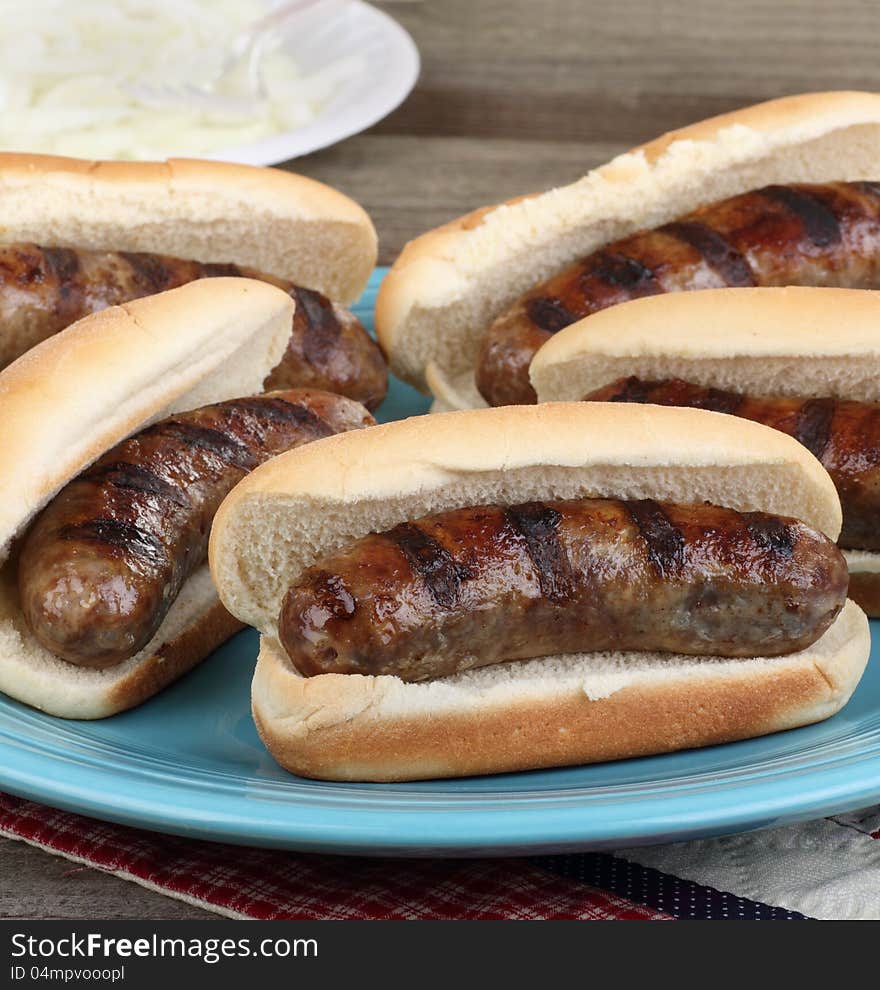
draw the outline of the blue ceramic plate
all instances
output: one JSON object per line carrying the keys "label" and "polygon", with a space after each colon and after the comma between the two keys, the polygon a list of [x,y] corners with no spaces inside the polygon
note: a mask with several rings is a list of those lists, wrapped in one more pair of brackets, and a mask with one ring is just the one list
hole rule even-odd
{"label": "blue ceramic plate", "polygon": [[[873,656],[864,679],[846,709],[825,723],[758,739],[683,753],[593,766],[461,780],[391,785],[322,783],[292,777],[277,767],[260,744],[249,713],[249,682],[257,649],[256,633],[244,632],[233,639],[185,679],[140,708],[101,722],[79,723],[52,719],[7,699],[0,702],[0,786],[13,793],[96,817],[178,834],[246,844],[353,853],[436,855],[500,854],[625,846],[726,833],[798,821],[863,806],[880,800],[880,657]],[[396,382],[381,418],[388,419],[425,411],[425,399]],[[360,304],[361,316],[370,315],[378,276]]]}

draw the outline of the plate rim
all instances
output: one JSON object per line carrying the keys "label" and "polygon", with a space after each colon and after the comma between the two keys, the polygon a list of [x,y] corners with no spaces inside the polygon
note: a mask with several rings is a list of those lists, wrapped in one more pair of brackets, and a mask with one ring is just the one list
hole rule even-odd
{"label": "plate rim", "polygon": [[[504,855],[639,846],[741,832],[810,820],[867,806],[880,799],[880,751],[852,760],[843,769],[820,766],[802,770],[794,777],[777,774],[712,791],[712,801],[666,789],[651,796],[633,796],[623,808],[618,795],[612,794],[606,807],[599,801],[584,803],[576,799],[548,810],[550,800],[539,792],[514,809],[475,792],[473,810],[443,804],[445,795],[426,795],[437,807],[393,807],[412,795],[377,790],[377,799],[366,805],[343,799],[330,824],[324,806],[310,807],[294,800],[288,806],[289,814],[271,816],[271,810],[286,801],[257,801],[243,815],[241,807],[247,800],[239,797],[237,814],[220,814],[210,788],[191,790],[186,777],[168,783],[140,782],[137,790],[107,791],[114,772],[79,765],[75,776],[46,781],[44,758],[0,739],[0,786],[17,796],[98,819],[179,836],[235,844],[359,855]],[[630,813],[637,802],[638,815]]]}

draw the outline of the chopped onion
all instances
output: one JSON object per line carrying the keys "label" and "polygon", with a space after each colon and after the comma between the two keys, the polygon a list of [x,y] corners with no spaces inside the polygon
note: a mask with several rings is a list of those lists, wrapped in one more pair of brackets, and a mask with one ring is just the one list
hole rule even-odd
{"label": "chopped onion", "polygon": [[[278,4],[263,0],[30,0],[0,0],[0,79],[0,149],[119,159],[148,159],[176,154],[195,156],[249,143],[303,126],[312,121],[346,78],[362,68],[362,58],[349,56],[306,76],[284,43],[283,27],[265,34],[254,59],[261,86],[256,90],[246,59],[227,72],[234,42]],[[298,31],[308,30],[307,18],[295,25]]]}

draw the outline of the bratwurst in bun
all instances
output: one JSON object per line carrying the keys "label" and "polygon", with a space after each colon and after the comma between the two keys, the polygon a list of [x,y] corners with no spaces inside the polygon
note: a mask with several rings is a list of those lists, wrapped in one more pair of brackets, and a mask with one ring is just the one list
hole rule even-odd
{"label": "bratwurst in bun", "polygon": [[0,691],[49,713],[74,718],[99,718],[140,703],[201,661],[241,625],[219,605],[206,565],[207,538],[214,512],[227,492],[251,469],[273,455],[341,430],[372,425],[371,415],[354,400],[312,389],[294,389],[258,394],[266,374],[287,346],[294,304],[287,294],[265,283],[244,279],[217,279],[211,284],[201,281],[90,316],[41,343],[0,373],[0,424],[5,462],[0,484]]}
{"label": "bratwurst in bun", "polygon": [[42,340],[91,313],[205,278],[246,277],[268,282],[290,294],[296,305],[288,346],[266,382],[266,388],[312,387],[326,389],[355,399],[374,409],[381,403],[387,388],[387,370],[382,354],[359,320],[340,304],[354,302],[365,286],[376,259],[376,231],[360,205],[329,186],[290,172],[220,162],[172,159],[166,162],[95,162],[50,156],[0,153],[0,368]]}
{"label": "bratwurst in bun", "polygon": [[209,548],[212,574],[225,607],[263,634],[253,689],[253,711],[260,733],[275,758],[294,773],[329,779],[396,780],[465,775],[614,759],[748,737],[825,718],[846,703],[869,655],[867,620],[846,595],[846,566],[833,541],[840,528],[840,504],[826,472],[798,442],[763,426],[710,412],[565,402],[417,418],[317,442],[263,464],[231,492],[217,514]]}
{"label": "bratwurst in bun", "polygon": [[860,92],[806,93],[759,104],[682,128],[614,158],[572,184],[481,209],[424,234],[406,246],[381,286],[376,311],[377,332],[394,373],[435,396],[437,409],[535,402],[527,368],[538,347],[557,331],[588,314],[640,296],[728,286],[807,285],[876,288],[880,283],[877,259],[880,240],[880,94]]}

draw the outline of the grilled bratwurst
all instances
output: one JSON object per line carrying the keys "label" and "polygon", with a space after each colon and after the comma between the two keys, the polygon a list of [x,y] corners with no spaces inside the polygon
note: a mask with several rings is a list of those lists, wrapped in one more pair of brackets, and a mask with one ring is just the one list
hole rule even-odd
{"label": "grilled bratwurst", "polygon": [[279,636],[295,667],[306,676],[328,673],[393,674],[407,681],[423,681],[479,666],[549,655],[610,650],[633,650],[733,657],[769,656],[794,652],[811,644],[830,626],[846,600],[848,574],[843,556],[831,540],[799,521],[758,512],[743,513],[706,504],[690,505],[661,504],[651,500],[588,499],[464,508],[425,517],[361,539],[309,567],[285,596],[280,613]]}
{"label": "grilled bratwurst", "polygon": [[838,544],[846,549],[880,550],[880,404],[827,398],[759,397],[691,384],[677,379],[650,381],[629,377],[617,381],[586,396],[587,401],[633,402],[707,409],[757,421],[794,437],[817,457],[829,473],[841,499],[844,521]]}
{"label": "grilled bratwurst", "polygon": [[223,498],[243,476],[268,458],[318,438],[372,424],[373,419],[361,405],[347,398],[315,390],[298,389],[232,400],[175,415],[155,424],[114,447],[67,485],[39,516],[26,536],[19,560],[19,587],[22,611],[33,634],[52,654],[85,667],[106,667],[135,655],[152,639],[187,578],[205,561],[211,522]]}
{"label": "grilled bratwurst", "polygon": [[483,341],[476,370],[477,387],[490,406],[536,402],[527,368],[537,350],[554,332],[599,310],[645,295],[731,286],[785,286],[790,285],[880,288],[880,183],[862,181],[770,186],[700,208],[684,217],[653,230],[639,232],[596,251],[525,294],[492,324]]}
{"label": "grilled bratwurst", "polygon": [[380,350],[354,315],[318,293],[259,271],[230,264],[205,264],[157,254],[95,251],[42,247],[27,242],[0,246],[0,369],[27,350],[81,318],[102,309],[168,290],[198,279],[221,276],[244,276],[268,282],[291,294],[296,303],[292,337],[280,364],[265,383],[268,389],[302,387],[320,388],[356,399],[372,410],[381,403],[387,388],[387,369]]}

